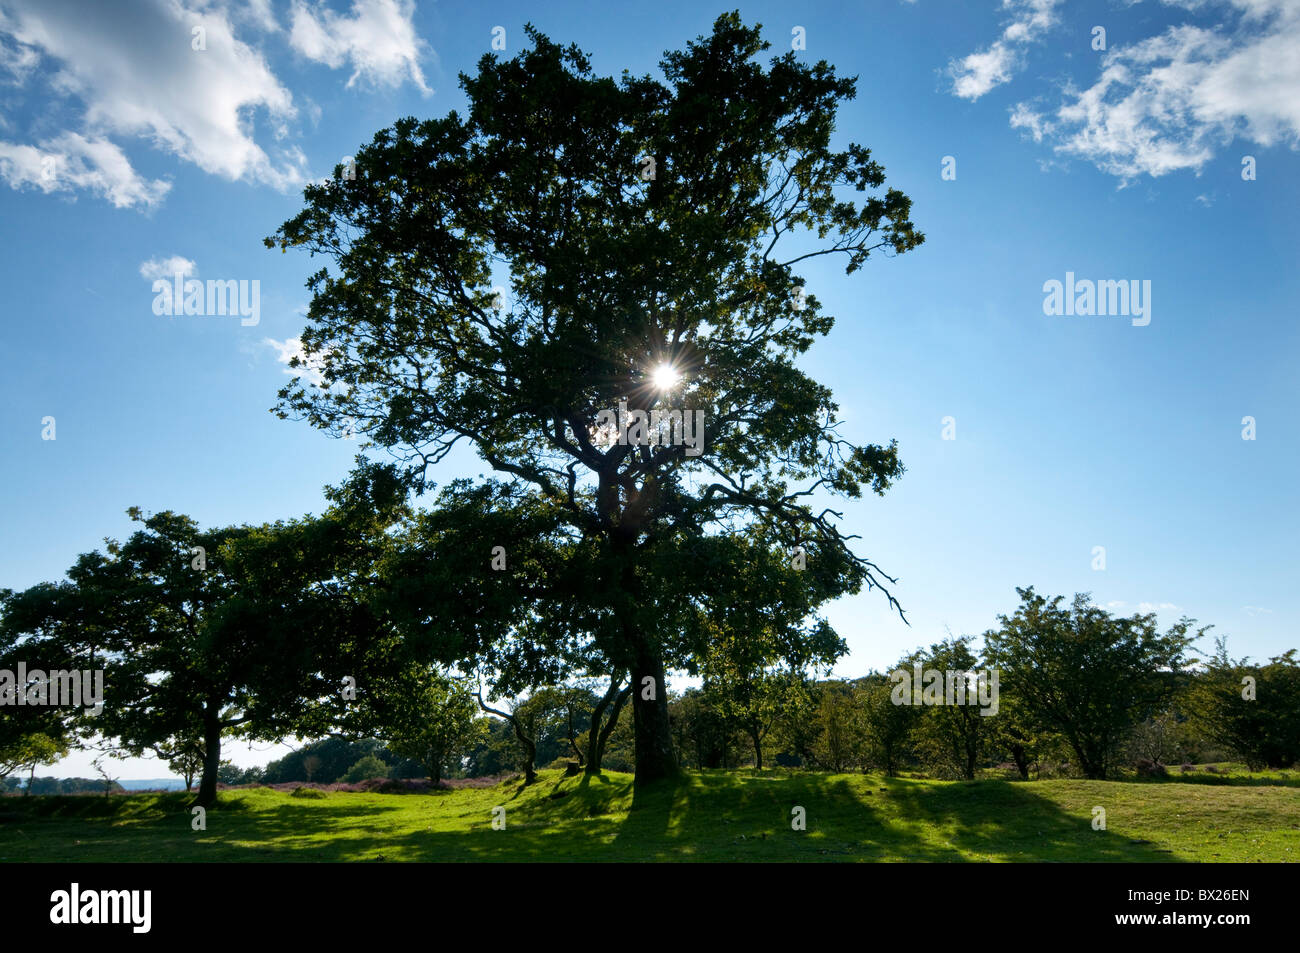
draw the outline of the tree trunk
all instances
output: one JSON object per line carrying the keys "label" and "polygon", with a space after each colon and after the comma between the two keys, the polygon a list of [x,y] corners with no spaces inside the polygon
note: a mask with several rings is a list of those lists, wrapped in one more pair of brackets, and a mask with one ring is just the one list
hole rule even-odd
{"label": "tree trunk", "polygon": [[[661,657],[642,643],[637,648],[632,670],[633,711],[635,738],[635,786],[642,786],[677,775],[678,770],[672,746],[663,663]],[[652,685],[653,697],[648,697]]]}
{"label": "tree trunk", "polygon": [[1088,780],[1106,780],[1106,769],[1103,759],[1093,757],[1092,752],[1087,750],[1084,742],[1071,739],[1070,745],[1078,760],[1080,768]]}
{"label": "tree trunk", "polygon": [[525,759],[525,774],[526,784],[536,783],[537,777],[535,768],[536,756],[536,743],[524,733],[518,723],[518,719],[515,719],[514,724],[516,735],[524,749]]}
{"label": "tree trunk", "polygon": [[536,752],[536,744],[523,730],[518,717],[514,714],[492,708],[484,703],[481,691],[475,696],[481,709],[487,713],[496,715],[504,719],[511,725],[524,753],[525,784],[534,784],[537,779],[535,768]]}
{"label": "tree trunk", "polygon": [[622,688],[615,700],[614,705],[599,735],[595,758],[595,774],[600,772],[608,741],[616,726],[622,710],[631,694],[631,684]]}
{"label": "tree trunk", "polygon": [[568,740],[571,748],[577,758],[577,767],[582,768],[585,762],[585,756],[578,744],[577,744],[574,727],[574,720],[573,703],[571,699],[566,704],[568,724]]}
{"label": "tree trunk", "polygon": [[751,737],[754,747],[756,764],[756,769],[759,771],[763,770],[763,766],[761,740],[757,726],[751,726],[749,733]]}
{"label": "tree trunk", "polygon": [[36,761],[33,761],[29,775],[29,782],[25,789],[24,796],[30,796],[32,788],[32,784],[34,783],[34,773],[36,765]]}
{"label": "tree trunk", "polygon": [[208,807],[215,803],[217,796],[217,786],[220,758],[221,729],[219,710],[210,704],[204,713],[204,765],[197,802],[199,806]]}
{"label": "tree trunk", "polygon": [[1011,752],[1022,781],[1029,781],[1029,764],[1025,747],[1023,745],[1015,744],[1011,746]]}
{"label": "tree trunk", "polygon": [[677,775],[678,769],[673,750],[662,649],[651,644],[639,627],[639,614],[643,611],[642,586],[636,572],[634,542],[639,532],[639,517],[648,511],[655,494],[654,488],[647,485],[624,512],[618,512],[618,487],[609,485],[602,474],[600,493],[603,497],[602,508],[619,526],[612,543],[618,560],[612,608],[622,630],[624,648],[631,660],[629,669],[635,743],[635,767],[634,786],[639,787]]}
{"label": "tree trunk", "polygon": [[602,718],[606,709],[619,695],[622,679],[621,675],[612,677],[610,685],[593,710],[588,735],[588,750],[584,774],[591,775],[599,774],[601,769],[602,746],[600,742],[603,732]]}

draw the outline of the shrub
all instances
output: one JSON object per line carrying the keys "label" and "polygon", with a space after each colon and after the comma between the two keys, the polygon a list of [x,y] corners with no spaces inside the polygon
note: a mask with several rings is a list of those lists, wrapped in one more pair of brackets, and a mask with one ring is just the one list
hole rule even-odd
{"label": "shrub", "polygon": [[1139,777],[1167,777],[1167,771],[1164,765],[1149,759],[1139,759],[1136,763],[1137,773]]}
{"label": "shrub", "polygon": [[373,754],[369,754],[356,761],[345,773],[341,779],[346,783],[354,783],[375,778],[387,778],[389,774],[389,769],[382,759]]}
{"label": "shrub", "polygon": [[323,799],[328,796],[322,791],[304,786],[300,786],[291,791],[291,797],[311,799]]}

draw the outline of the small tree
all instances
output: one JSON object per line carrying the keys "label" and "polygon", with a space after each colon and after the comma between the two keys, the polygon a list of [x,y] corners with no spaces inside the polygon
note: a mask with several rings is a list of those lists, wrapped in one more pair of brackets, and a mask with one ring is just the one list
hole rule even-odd
{"label": "small tree", "polygon": [[102,756],[96,758],[92,761],[92,765],[100,777],[103,787],[105,797],[108,798],[112,792],[117,780],[113,777],[110,769]]}
{"label": "small tree", "polygon": [[1013,684],[1024,713],[1037,728],[1060,733],[1073,752],[1083,773],[1090,778],[1105,780],[1132,726],[1144,713],[1163,707],[1176,689],[1188,647],[1196,637],[1188,634],[1194,620],[1183,619],[1162,635],[1156,629],[1156,614],[1115,617],[1090,603],[1087,594],[1077,594],[1069,610],[1061,607],[1063,596],[1049,600],[1030,589],[1017,589],[1023,603],[1013,616],[1000,616],[1001,628],[986,634],[986,654],[989,664],[999,667],[1001,684]]}
{"label": "small tree", "polygon": [[322,761],[320,757],[314,754],[310,754],[303,758],[302,765],[306,775],[307,782],[311,783],[316,773],[321,767]]}
{"label": "small tree", "polygon": [[1043,759],[1062,749],[1063,743],[1059,735],[1044,727],[1034,718],[1022,702],[1019,686],[1000,681],[998,716],[990,718],[988,745],[997,757],[1014,763],[1021,780],[1030,780],[1030,767],[1037,769]]}
{"label": "small tree", "polygon": [[589,776],[601,773],[604,756],[610,738],[619,723],[619,718],[631,694],[632,684],[624,684],[622,673],[611,677],[605,693],[595,702],[590,712],[587,745],[587,754],[583,772]]}
{"label": "small tree", "polygon": [[35,768],[54,763],[66,754],[85,732],[79,721],[82,712],[45,704],[18,704],[20,699],[30,702],[50,692],[50,681],[46,674],[52,670],[83,667],[66,652],[44,636],[48,633],[29,630],[21,621],[29,604],[57,597],[57,586],[35,586],[31,598],[0,588],[0,668],[14,675],[21,661],[26,663],[27,680],[26,684],[7,681],[0,689],[0,782],[11,774],[26,769],[29,775],[26,793],[30,794]]}
{"label": "small tree", "polygon": [[498,708],[486,703],[481,688],[473,694],[477,704],[484,713],[498,717],[508,724],[518,744],[520,753],[519,762],[525,772],[525,785],[536,783],[537,779],[536,709],[529,711],[524,708],[524,702],[516,701],[509,709]]}
{"label": "small tree", "polygon": [[1286,767],[1300,760],[1300,662],[1294,649],[1271,659],[1267,665],[1250,665],[1248,659],[1232,660],[1227,654],[1226,639],[1218,638],[1214,655],[1208,661],[1206,670],[1195,677],[1188,694],[1188,707],[1194,725],[1208,738],[1234,752],[1253,772],[1267,767]]}
{"label": "small tree", "polygon": [[389,771],[388,766],[378,756],[371,754],[363,757],[350,767],[343,776],[342,780],[348,783],[355,783],[371,779],[388,777]]}
{"label": "small tree", "polygon": [[854,694],[855,704],[860,712],[864,749],[863,754],[868,764],[892,777],[897,775],[912,749],[912,736],[921,712],[916,706],[894,704],[892,683],[885,675],[873,673],[858,681]]}
{"label": "small tree", "polygon": [[841,681],[822,682],[816,716],[817,734],[812,746],[812,755],[818,765],[831,772],[842,772],[861,766],[863,759],[863,712],[854,696],[853,688],[849,683]]}
{"label": "small tree", "polygon": [[370,716],[374,718],[376,732],[387,741],[387,747],[398,756],[411,759],[423,766],[431,782],[438,785],[448,764],[458,764],[472,739],[476,708],[474,697],[462,682],[433,667],[409,669],[396,685],[379,691]]}
{"label": "small tree", "polygon": [[953,688],[963,691],[965,704],[949,704],[945,704],[919,706],[913,730],[917,753],[933,768],[943,774],[973,780],[980,760],[984,752],[994,716],[985,716],[976,703],[976,686],[966,673],[976,673],[979,661],[969,646],[971,637],[950,639],[932,645],[929,650],[915,653],[900,663],[900,667],[910,670],[915,663],[920,663],[923,670],[937,670],[945,675],[945,690],[949,671],[960,685]]}
{"label": "small tree", "polygon": [[1170,707],[1152,714],[1134,725],[1130,742],[1130,749],[1135,759],[1149,761],[1159,766],[1181,757],[1183,729],[1177,709]]}
{"label": "small tree", "polygon": [[701,688],[688,688],[682,695],[672,701],[670,708],[675,743],[685,763],[700,769],[726,768],[734,764],[733,751],[737,734],[717,706],[718,699],[713,693]]}
{"label": "small tree", "polygon": [[194,780],[202,774],[206,758],[201,741],[195,738],[181,737],[170,743],[159,747],[158,751],[161,757],[167,757],[169,769],[183,778],[187,793],[192,790]]}
{"label": "small tree", "polygon": [[367,605],[370,569],[405,498],[391,472],[362,465],[343,487],[326,489],[333,505],[321,517],[257,526],[231,526],[204,531],[190,518],[168,511],[148,516],[134,506],[127,513],[142,526],[124,542],[109,541],[104,552],[84,553],[69,570],[67,583],[37,585],[22,593],[0,592],[0,642],[19,637],[36,640],[71,657],[99,657],[106,672],[108,703],[92,727],[132,755],[198,739],[205,758],[197,801],[206,805],[215,801],[222,738],[233,731],[268,740],[293,732],[318,732],[333,714],[342,676],[359,671],[380,672],[382,656],[369,651],[386,633]]}
{"label": "small tree", "polygon": [[40,732],[27,735],[20,747],[18,745],[11,755],[16,761],[17,765],[28,769],[29,776],[24,795],[31,794],[35,771],[38,766],[52,765],[68,754],[69,744],[66,737],[57,735],[53,736]]}

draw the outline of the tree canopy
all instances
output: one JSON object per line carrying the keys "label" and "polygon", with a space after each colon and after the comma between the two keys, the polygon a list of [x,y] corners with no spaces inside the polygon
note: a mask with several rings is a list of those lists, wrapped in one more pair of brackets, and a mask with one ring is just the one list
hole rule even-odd
{"label": "tree canopy", "polygon": [[[708,539],[754,523],[836,569],[845,593],[891,581],[839,529],[837,513],[817,501],[884,491],[903,472],[895,443],[856,445],[842,436],[832,393],[795,366],[797,360],[835,321],[803,287],[800,262],[838,256],[852,274],[875,252],[900,254],[921,244],[905,194],[883,187],[884,171],[861,144],[831,145],[838,105],[856,94],[856,81],[787,54],[759,63],[769,45],[735,13],[719,16],[711,33],[662,58],[662,76],[597,77],[586,55],[527,28],[532,46],[511,59],[484,57],[475,76],[460,76],[469,104],[466,116],[400,120],[356,152],[355,172],[306,189],[306,208],[267,239],[267,247],[298,247],[330,257],[333,266],[313,274],[302,362],[319,372],[319,381],[297,378],[281,391],[278,411],[338,435],[355,432],[396,455],[408,484],[420,491],[432,486],[431,469],[464,443],[512,487],[508,499],[551,522],[552,532],[586,558],[595,618],[588,620],[608,672],[630,673],[640,782],[673,772],[664,669],[690,656],[689,582],[717,553]],[[473,554],[486,564],[495,540],[485,537]]]}

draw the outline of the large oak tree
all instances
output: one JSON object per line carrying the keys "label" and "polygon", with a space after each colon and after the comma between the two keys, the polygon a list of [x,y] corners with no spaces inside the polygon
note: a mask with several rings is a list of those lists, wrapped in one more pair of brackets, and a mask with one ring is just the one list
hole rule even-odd
{"label": "large oak tree", "polygon": [[[736,14],[726,14],[707,35],[662,59],[662,76],[598,77],[585,54],[528,29],[532,46],[510,60],[484,56],[475,75],[460,76],[469,109],[433,120],[401,119],[357,152],[353,168],[305,191],[305,209],[266,240],[268,247],[299,247],[332,260],[309,281],[313,296],[302,341],[305,362],[319,372],[319,381],[297,379],[282,391],[278,411],[339,435],[357,433],[400,458],[413,489],[429,487],[432,468],[463,444],[535,502],[590,562],[589,587],[607,672],[630,676],[638,784],[674,773],[664,675],[691,653],[691,579],[714,554],[705,538],[757,523],[840,571],[847,592],[891,580],[851,547],[825,497],[881,493],[903,472],[894,443],[856,446],[841,435],[832,393],[798,369],[795,360],[834,325],[797,270],[804,261],[839,258],[851,274],[874,252],[899,254],[921,244],[905,194],[883,187],[884,171],[858,143],[832,147],[837,109],[857,88],[825,63],[805,64],[792,52],[760,63],[768,44]],[[702,442],[677,433],[657,444],[612,441],[605,413],[623,405],[631,411],[703,411]],[[486,566],[496,540],[484,537],[475,552]]]}

